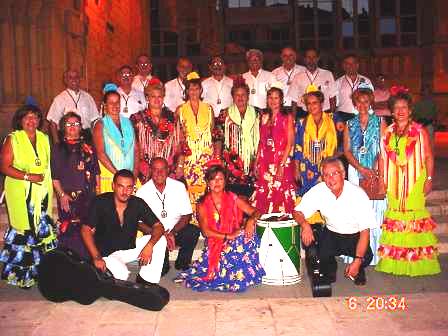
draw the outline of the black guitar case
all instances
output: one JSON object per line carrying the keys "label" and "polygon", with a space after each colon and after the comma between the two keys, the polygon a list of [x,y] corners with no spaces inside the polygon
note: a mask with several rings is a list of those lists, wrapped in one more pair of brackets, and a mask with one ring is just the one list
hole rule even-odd
{"label": "black guitar case", "polygon": [[321,263],[319,259],[318,248],[319,250],[318,240],[319,234],[322,229],[322,225],[317,224],[312,225],[315,241],[309,247],[305,248],[305,254],[307,270],[308,274],[310,278],[312,293],[313,297],[331,297],[332,291],[330,279],[322,273],[321,268]]}
{"label": "black guitar case", "polygon": [[169,292],[164,288],[158,285],[146,286],[127,281],[116,280],[109,271],[103,273],[97,270],[96,267],[89,262],[82,259],[72,250],[63,248],[59,248],[49,252],[43,256],[38,268],[38,287],[42,295],[47,299],[54,302],[60,302],[72,300],[84,305],[88,305],[92,303],[100,297],[105,297],[112,300],[118,300],[147,310],[160,311],[169,301]]}

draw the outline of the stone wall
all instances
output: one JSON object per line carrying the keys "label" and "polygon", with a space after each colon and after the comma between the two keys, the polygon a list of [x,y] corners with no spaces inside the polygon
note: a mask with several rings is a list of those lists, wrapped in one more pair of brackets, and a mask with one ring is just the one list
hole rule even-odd
{"label": "stone wall", "polygon": [[24,101],[26,96],[32,95],[46,112],[54,96],[64,89],[62,78],[64,70],[70,67],[81,70],[81,86],[92,93],[95,99],[99,102],[101,98],[101,87],[103,82],[114,78],[115,70],[124,63],[135,63],[135,58],[139,53],[148,52],[150,39],[149,16],[150,0],[1,0],[0,5],[0,44],[1,48],[0,77],[0,137],[7,133],[13,111]]}

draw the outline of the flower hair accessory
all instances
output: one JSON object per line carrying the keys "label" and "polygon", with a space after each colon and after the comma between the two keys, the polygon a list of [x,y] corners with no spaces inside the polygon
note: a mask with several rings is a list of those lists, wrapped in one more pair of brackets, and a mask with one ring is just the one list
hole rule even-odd
{"label": "flower hair accessory", "polygon": [[162,84],[162,83],[159,78],[156,77],[152,77],[147,84],[149,86],[163,85]]}
{"label": "flower hair accessory", "polygon": [[188,81],[196,79],[200,79],[200,77],[198,73],[196,72],[190,72],[187,76],[186,78]]}
{"label": "flower hair accessory", "polygon": [[318,87],[313,84],[309,84],[311,85],[308,85],[305,91],[305,93],[307,93],[319,91]]}
{"label": "flower hair accessory", "polygon": [[221,167],[223,166],[222,161],[216,158],[215,158],[213,159],[212,159],[206,162],[205,167],[206,165],[207,169],[212,167],[213,166],[221,166]]}
{"label": "flower hair accessory", "polygon": [[392,86],[389,91],[390,93],[390,95],[395,96],[399,94],[405,94],[409,93],[409,89],[404,86]]}

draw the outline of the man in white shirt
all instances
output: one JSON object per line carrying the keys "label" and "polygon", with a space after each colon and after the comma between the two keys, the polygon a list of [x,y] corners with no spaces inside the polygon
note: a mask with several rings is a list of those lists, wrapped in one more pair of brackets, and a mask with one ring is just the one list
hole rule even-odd
{"label": "man in white shirt", "polygon": [[306,92],[308,87],[312,85],[324,94],[323,110],[326,112],[334,112],[336,105],[336,93],[337,95],[333,74],[329,71],[318,67],[319,57],[319,52],[315,49],[312,48],[305,51],[304,56],[304,61],[306,69],[302,72],[295,75],[288,90],[287,97],[292,100],[293,110],[297,105],[297,112],[296,116],[300,118],[307,114],[305,105],[303,100],[303,96]]}
{"label": "man in white shirt", "polygon": [[359,63],[357,56],[353,54],[351,54],[344,57],[342,65],[345,74],[336,80],[337,98],[337,110],[335,118],[335,121],[342,122],[349,120],[355,116],[355,109],[351,97],[353,93],[361,83],[364,86],[369,86],[373,92],[373,86],[369,78],[358,73]]}
{"label": "man in white shirt", "polygon": [[[294,218],[301,227],[301,237],[306,249],[316,238],[318,242],[318,253],[322,267],[322,272],[334,282],[336,278],[336,272],[337,264],[334,256],[348,255],[354,258],[353,262],[348,265],[345,270],[345,276],[355,281],[356,286],[366,284],[365,267],[369,265],[373,257],[369,242],[369,236],[370,228],[375,228],[375,214],[368,196],[361,188],[345,180],[345,170],[342,162],[338,158],[332,157],[322,161],[321,168],[323,181],[312,188],[304,195],[299,204],[295,207]],[[319,210],[327,224],[320,233],[318,237],[314,237],[312,228],[306,219]]]}
{"label": "man in white shirt", "polygon": [[80,89],[80,79],[79,72],[73,69],[69,69],[64,74],[64,83],[67,88],[55,97],[51,105],[47,115],[47,119],[50,124],[50,130],[53,142],[55,143],[59,143],[58,132],[59,122],[66,113],[72,111],[80,115],[83,129],[86,136],[90,136],[91,134],[90,129],[93,122],[100,117],[96,104],[92,96],[87,92]]}
{"label": "man in white shirt", "polygon": [[[197,226],[189,224],[192,214],[192,209],[189,197],[185,187],[183,183],[168,177],[169,170],[168,163],[164,158],[157,157],[152,159],[151,166],[152,179],[146,183],[137,191],[136,195],[145,201],[163,225],[166,231],[165,234],[168,244],[168,249],[174,249],[175,246],[179,246],[179,252],[175,264],[175,268],[179,270],[185,270],[189,267],[195,246],[196,246],[200,231]],[[169,269],[168,256],[168,250],[167,251],[162,275],[167,273]]]}
{"label": "man in white shirt", "polygon": [[178,77],[165,83],[165,92],[164,105],[173,112],[176,111],[177,107],[183,103],[184,103],[184,95],[185,87],[184,82],[187,76],[192,70],[192,63],[188,58],[182,57],[178,59],[177,67]]}
{"label": "man in white shirt", "polygon": [[220,56],[212,56],[209,62],[209,69],[212,76],[206,79],[202,82],[203,94],[203,100],[212,106],[215,118],[219,116],[221,110],[228,108],[232,103],[231,89],[233,85],[233,80],[225,75],[225,71],[226,67],[223,58]]}
{"label": "man in white shirt", "polygon": [[260,50],[256,49],[250,49],[246,54],[246,58],[248,65],[249,71],[243,74],[243,78],[245,79],[246,83],[249,87],[250,91],[249,101],[249,105],[262,109],[266,109],[267,92],[276,81],[275,76],[270,72],[262,69],[263,61],[263,54]]}
{"label": "man in white shirt", "polygon": [[138,73],[134,78],[132,84],[132,88],[143,93],[148,83],[153,77],[151,73],[152,69],[152,64],[148,55],[144,54],[138,56],[136,62],[136,66]]}
{"label": "man in white shirt", "polygon": [[292,99],[287,96],[288,89],[292,83],[293,78],[299,73],[305,71],[306,67],[296,64],[297,54],[295,50],[291,47],[286,47],[282,49],[281,54],[282,65],[273,70],[272,72],[275,76],[277,81],[281,82],[284,86],[282,87],[285,99],[284,106],[287,107],[292,107]]}
{"label": "man in white shirt", "polygon": [[133,114],[145,109],[146,107],[146,100],[144,94],[140,91],[136,90],[132,88],[132,76],[133,78],[132,68],[128,65],[124,65],[117,71],[117,77],[119,85],[117,91],[120,95],[120,114],[125,117],[128,118]]}

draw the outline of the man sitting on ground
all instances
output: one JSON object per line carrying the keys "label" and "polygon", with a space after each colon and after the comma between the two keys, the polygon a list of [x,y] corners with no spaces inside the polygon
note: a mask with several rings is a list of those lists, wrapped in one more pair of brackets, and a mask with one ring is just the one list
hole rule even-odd
{"label": "man sitting on ground", "polygon": [[[89,223],[82,226],[81,234],[94,264],[98,269],[104,272],[107,268],[117,280],[127,280],[130,272],[125,264],[139,259],[141,267],[135,282],[147,285],[158,283],[160,280],[166,246],[166,239],[162,237],[165,230],[163,226],[148,206],[145,201],[133,195],[135,184],[135,178],[131,171],[122,169],[114,175],[112,186],[114,191],[99,195],[93,200],[89,212]],[[137,239],[137,229],[141,230],[145,235]]]}
{"label": "man sitting on ground", "polygon": [[[188,194],[183,183],[168,177],[169,170],[168,163],[164,158],[156,157],[151,160],[151,167],[152,179],[145,184],[138,190],[136,195],[142,198],[147,203],[163,225],[166,231],[165,236],[170,250],[174,249],[176,245],[180,247],[179,251],[175,264],[176,270],[186,270],[190,265],[194,249],[197,243],[200,231],[198,227],[189,223],[192,213],[192,209]],[[167,250],[162,274],[169,272],[168,252]]]}
{"label": "man sitting on ground", "polygon": [[[318,244],[318,254],[322,267],[321,272],[329,278],[331,282],[335,282],[337,266],[335,256],[346,255],[353,257],[354,261],[346,266],[345,275],[354,281],[356,285],[366,285],[365,267],[369,265],[373,257],[369,244],[369,229],[375,227],[375,215],[368,197],[362,189],[345,180],[345,170],[342,162],[338,158],[332,157],[322,161],[321,168],[323,181],[312,188],[305,194],[295,209],[294,218],[301,226],[301,237],[305,247],[309,247],[317,238]],[[306,219],[317,211],[319,211],[326,220],[326,225],[316,238],[311,227]]]}

